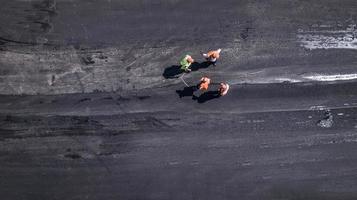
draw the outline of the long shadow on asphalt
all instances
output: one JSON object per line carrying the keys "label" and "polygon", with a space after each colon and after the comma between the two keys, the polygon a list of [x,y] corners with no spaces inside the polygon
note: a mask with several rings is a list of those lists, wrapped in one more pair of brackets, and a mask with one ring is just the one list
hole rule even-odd
{"label": "long shadow on asphalt", "polygon": [[178,74],[179,76],[182,72],[183,74],[183,70],[180,69],[180,66],[176,65],[172,65],[172,66],[165,68],[164,72],[162,73],[164,74],[162,74],[165,79],[169,79],[178,78]]}
{"label": "long shadow on asphalt", "polygon": [[177,95],[178,94],[180,98],[187,97],[193,97],[191,98],[199,103],[204,103],[210,100],[217,98],[221,97],[220,96],[218,91],[208,91],[203,93],[199,96],[198,97],[193,93],[198,90],[198,87],[196,86],[189,86],[187,87],[186,87],[182,90],[176,90]]}
{"label": "long shadow on asphalt", "polygon": [[179,96],[180,98],[189,96],[193,97],[194,96],[194,92],[198,90],[198,87],[196,86],[190,86],[186,87],[182,90],[176,90],[176,92]]}
{"label": "long shadow on asphalt", "polygon": [[198,71],[200,69],[204,69],[209,67],[212,63],[207,61],[205,61],[200,63],[196,62],[192,63],[190,67],[192,71]]}
{"label": "long shadow on asphalt", "polygon": [[204,103],[210,100],[212,100],[220,97],[219,92],[217,91],[208,91],[204,93],[199,96],[200,97],[193,96],[193,100],[197,100],[198,103]]}
{"label": "long shadow on asphalt", "polygon": [[[162,75],[165,79],[169,79],[178,78],[180,74],[182,74],[184,71],[180,68],[181,67],[177,65],[173,65],[166,68],[165,69]],[[193,71],[198,71],[200,69],[208,68],[211,64],[210,62],[206,61],[201,63],[195,62],[191,64],[190,69]]]}

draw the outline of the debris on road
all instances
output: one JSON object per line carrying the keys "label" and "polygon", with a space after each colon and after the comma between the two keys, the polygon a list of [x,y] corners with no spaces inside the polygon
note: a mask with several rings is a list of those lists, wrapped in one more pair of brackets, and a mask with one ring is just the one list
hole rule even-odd
{"label": "debris on road", "polygon": [[328,128],[332,127],[333,123],[333,117],[332,113],[328,110],[326,110],[325,115],[326,116],[322,119],[318,121],[317,125],[323,128]]}

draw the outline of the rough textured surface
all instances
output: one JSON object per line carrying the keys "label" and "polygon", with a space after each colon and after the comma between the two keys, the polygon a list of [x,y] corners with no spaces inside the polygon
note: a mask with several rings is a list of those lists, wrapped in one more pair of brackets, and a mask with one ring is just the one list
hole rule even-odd
{"label": "rough textured surface", "polygon": [[[213,48],[222,48],[222,59],[217,69],[202,69],[185,77],[189,80],[194,81],[204,74],[213,76],[220,80],[225,80],[232,84],[254,83],[298,82],[311,80],[311,76],[343,74],[355,71],[356,59],[355,49],[342,47],[347,40],[353,45],[356,34],[356,2],[352,0],[340,2],[335,0],[309,2],[305,1],[290,1],[282,0],[266,2],[227,0],[223,2],[185,1],[149,1],[145,0],[125,1],[87,1],[81,0],[67,1],[44,0],[46,1],[14,1],[4,2],[0,11],[1,22],[0,35],[1,46],[0,57],[0,94],[56,94],[101,91],[109,92],[156,87],[179,83],[179,80],[167,80],[162,75],[165,69],[177,64],[179,59],[187,53],[191,54],[199,63],[203,61],[201,53]],[[324,45],[336,45],[327,51],[319,50]],[[310,44],[322,46],[317,50],[311,50]],[[334,37],[332,41],[320,37]],[[337,43],[340,36],[342,41]]]}
{"label": "rough textured surface", "polygon": [[[1,1],[0,17],[0,198],[15,200],[58,199],[213,199],[272,199],[304,200],[357,199],[357,117],[356,44],[357,2],[353,0],[283,0],[265,1],[243,0],[206,1],[172,0],[43,0]],[[215,83],[225,81],[231,85],[228,95],[220,98],[195,92],[193,97],[191,88],[185,86],[175,69],[179,59],[188,52],[195,58],[194,71],[182,77],[188,85],[195,85],[202,75],[209,75]],[[221,58],[215,67],[202,64],[201,53],[213,48],[223,48]],[[218,85],[213,83],[212,90],[216,90]]]}

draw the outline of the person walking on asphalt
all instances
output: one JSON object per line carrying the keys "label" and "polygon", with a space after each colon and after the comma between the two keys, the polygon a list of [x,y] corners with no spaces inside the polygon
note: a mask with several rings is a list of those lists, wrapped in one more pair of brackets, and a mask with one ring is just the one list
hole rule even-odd
{"label": "person walking on asphalt", "polygon": [[221,49],[217,49],[219,50],[212,50],[205,54],[202,55],[206,58],[206,60],[210,62],[215,66],[216,66],[217,59],[221,56],[220,55]]}
{"label": "person walking on asphalt", "polygon": [[186,55],[180,62],[181,68],[181,70],[184,70],[185,72],[189,72],[192,70],[189,68],[192,63],[194,62],[194,60],[190,55]]}
{"label": "person walking on asphalt", "polygon": [[229,89],[229,85],[226,83],[220,83],[220,88],[218,90],[220,96],[222,96],[226,95]]}
{"label": "person walking on asphalt", "polygon": [[208,90],[209,85],[211,82],[210,78],[209,78],[205,76],[201,78],[200,81],[199,86],[198,84],[198,89],[204,91]]}

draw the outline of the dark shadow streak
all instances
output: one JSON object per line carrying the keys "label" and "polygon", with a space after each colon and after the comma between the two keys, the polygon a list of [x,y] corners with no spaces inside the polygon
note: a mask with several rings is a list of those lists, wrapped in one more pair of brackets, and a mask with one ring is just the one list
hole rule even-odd
{"label": "dark shadow streak", "polygon": [[176,65],[172,65],[172,66],[165,68],[165,69],[162,75],[166,79],[178,78],[178,75],[184,72],[182,71],[184,70],[181,70],[180,66]]}
{"label": "dark shadow streak", "polygon": [[[165,69],[162,75],[165,79],[169,79],[178,78],[180,74],[181,74],[184,72],[179,65],[172,65],[172,66],[165,68]],[[196,62],[192,63],[190,67],[191,71],[197,71],[200,69],[208,68],[212,63],[207,61],[200,63]]]}
{"label": "dark shadow streak", "polygon": [[198,103],[204,103],[210,100],[217,98],[221,97],[220,96],[218,91],[210,91],[206,92],[200,95],[199,97],[193,96],[194,98],[192,99],[197,100]]}
{"label": "dark shadow streak", "polygon": [[192,71],[198,71],[200,69],[204,69],[209,67],[212,63],[208,61],[205,61],[201,63],[196,62],[192,63],[190,68],[191,68]]}
{"label": "dark shadow streak", "polygon": [[176,90],[176,92],[179,96],[180,98],[188,96],[194,96],[194,92],[199,88],[196,86],[188,86],[190,87],[186,87],[182,90]]}
{"label": "dark shadow streak", "polygon": [[1,37],[0,38],[0,42],[4,43],[5,42],[20,44],[31,45],[43,45],[50,46],[54,46],[54,44],[46,43],[39,43],[29,42],[25,42],[13,40],[8,39]]}

